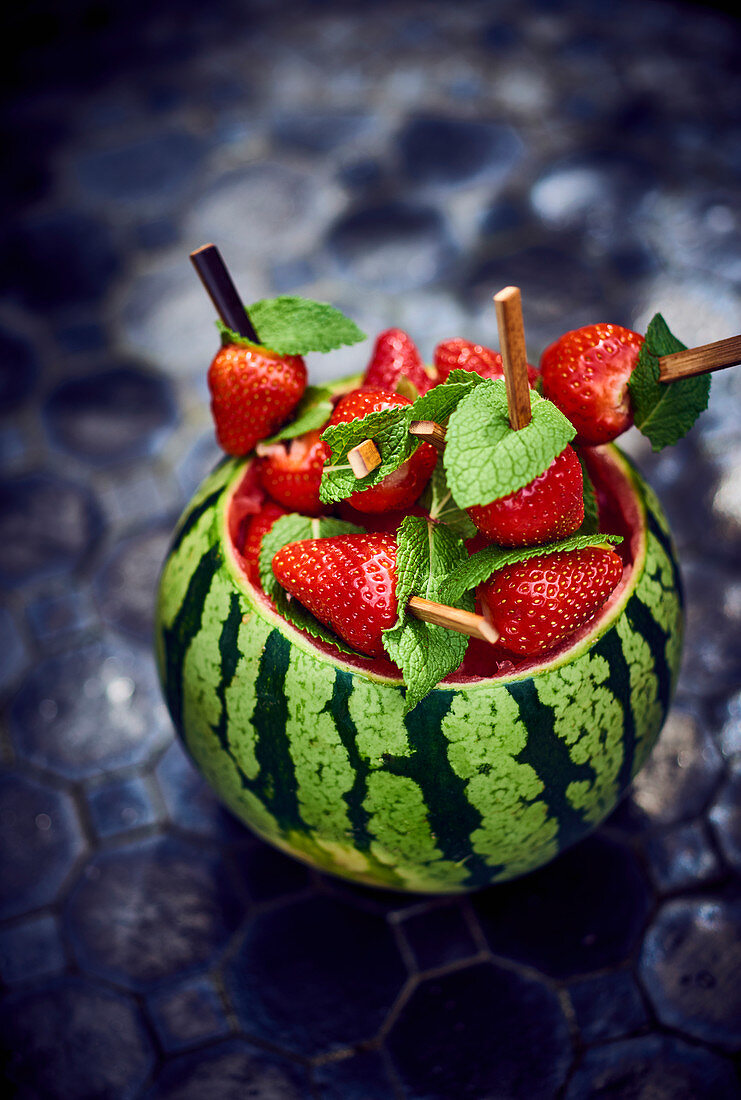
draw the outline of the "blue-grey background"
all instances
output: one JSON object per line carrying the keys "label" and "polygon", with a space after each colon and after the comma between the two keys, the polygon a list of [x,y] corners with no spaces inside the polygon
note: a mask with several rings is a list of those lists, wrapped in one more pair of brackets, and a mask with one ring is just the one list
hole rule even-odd
{"label": "blue-grey background", "polygon": [[[491,294],[509,282],[522,286],[530,359],[565,329],[600,319],[642,328],[657,309],[688,346],[739,332],[740,25],[727,9],[659,1],[320,2],[28,3],[6,11],[0,249],[0,448],[5,476],[0,493],[0,672],[3,772],[0,782],[2,1044],[6,1077],[18,1097],[338,1100],[633,1097],[642,1100],[737,1096],[741,1014],[741,693],[741,368],[715,375],[710,408],[684,443],[657,457],[632,432],[625,443],[662,497],[676,531],[688,594],[688,642],[677,702],[654,755],[628,799],[597,834],[536,875],[456,901],[377,893],[332,881],[266,848],[220,809],[175,742],[153,673],[149,639],[155,580],[174,519],[215,457],[204,376],[217,342],[211,308],[187,261],[187,251],[211,239],[219,244],[246,299],[292,292],[334,301],[372,334],[394,324],[408,329],[428,359],[439,338],[462,335],[497,345]],[[364,367],[368,345],[308,362],[314,379]]]}

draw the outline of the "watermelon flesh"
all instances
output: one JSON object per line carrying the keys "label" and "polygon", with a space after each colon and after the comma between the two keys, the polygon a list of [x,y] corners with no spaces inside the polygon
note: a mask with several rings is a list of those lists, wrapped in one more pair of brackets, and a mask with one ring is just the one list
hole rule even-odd
{"label": "watermelon flesh", "polygon": [[202,484],[181,520],[160,581],[156,635],[159,668],[169,711],[192,757],[225,804],[264,840],[324,871],[367,884],[422,893],[461,892],[504,881],[538,867],[591,831],[612,811],[654,744],[671,700],[681,653],[682,617],[680,583],[671,536],[655,496],[616,447],[595,448],[591,468],[608,528],[624,535],[622,581],[594,620],[539,661],[512,661],[497,654],[475,654],[405,717],[399,671],[389,662],[345,655],[304,635],[280,617],[262,592],[249,582],[240,562],[239,533],[245,517],[254,514],[249,460],[227,460]]}

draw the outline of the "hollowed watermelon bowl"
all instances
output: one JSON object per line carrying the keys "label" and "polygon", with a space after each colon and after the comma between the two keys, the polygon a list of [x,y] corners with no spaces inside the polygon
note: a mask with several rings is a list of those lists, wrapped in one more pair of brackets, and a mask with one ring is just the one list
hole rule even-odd
{"label": "hollowed watermelon bowl", "polygon": [[681,653],[682,620],[680,580],[669,527],[653,492],[616,446],[593,448],[589,466],[604,507],[605,529],[623,534],[624,578],[596,618],[546,658],[484,674],[473,642],[466,663],[404,717],[402,683],[390,663],[349,657],[302,634],[283,619],[247,577],[235,541],[238,503],[253,460],[225,460],[202,484],[181,519],[161,577],[155,638],[161,679],[172,718],[194,761],[225,805],[266,841],[321,870],[366,884],[423,893],[459,893],[510,879],[544,864],[591,831],[612,811],[656,741],[671,699]]}

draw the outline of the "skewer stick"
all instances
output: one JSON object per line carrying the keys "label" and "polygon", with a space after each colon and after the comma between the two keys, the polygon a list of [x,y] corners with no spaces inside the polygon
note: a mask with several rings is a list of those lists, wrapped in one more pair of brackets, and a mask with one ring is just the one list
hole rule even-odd
{"label": "skewer stick", "polygon": [[363,479],[382,464],[382,458],[372,439],[366,439],[348,452],[347,458],[353,473],[358,480]]}
{"label": "skewer stick", "polygon": [[510,422],[512,429],[519,430],[527,426],[531,420],[531,408],[530,391],[527,374],[527,360],[521,302],[521,293],[519,287],[509,286],[497,293],[494,297],[507,394]]}
{"label": "skewer stick", "polygon": [[659,381],[666,383],[736,365],[741,364],[741,334],[691,349],[684,350],[659,358]]}
{"label": "skewer stick", "polygon": [[424,421],[412,421],[409,428],[409,434],[432,444],[439,453],[443,452],[445,445],[445,428],[433,421],[422,420]]}
{"label": "skewer stick", "polygon": [[214,244],[210,243],[190,252],[190,259],[220,318],[227,327],[249,340],[259,344],[259,337],[252,325],[231,277],[218,249]]}
{"label": "skewer stick", "polygon": [[499,632],[482,616],[420,597],[411,597],[406,608],[416,617],[423,621],[483,640],[492,644],[496,643],[500,636]]}

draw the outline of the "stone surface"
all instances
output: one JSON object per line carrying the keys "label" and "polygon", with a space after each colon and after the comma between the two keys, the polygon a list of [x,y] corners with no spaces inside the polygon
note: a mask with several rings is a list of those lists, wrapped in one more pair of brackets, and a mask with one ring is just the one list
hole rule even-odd
{"label": "stone surface", "polygon": [[568,1100],[587,1100],[597,1096],[628,1097],[632,1100],[695,1100],[700,1096],[715,1100],[731,1100],[738,1096],[738,1084],[730,1063],[715,1054],[689,1045],[674,1038],[656,1035],[612,1044],[589,1051],[570,1083],[565,1095]]}
{"label": "stone surface", "polygon": [[214,309],[188,262],[187,251],[211,239],[220,245],[244,300],[298,293],[337,304],[370,335],[367,344],[306,358],[313,382],[363,369],[375,334],[395,324],[409,331],[428,363],[438,341],[458,335],[498,348],[492,293],[505,284],[521,285],[530,361],[564,329],[608,319],[642,332],[657,310],[690,347],[738,332],[741,31],[731,6],[623,0],[619,19],[607,19],[598,0],[450,4],[437,0],[351,5],[303,0],[241,4],[55,4],[40,0],[4,12],[0,261],[0,582],[9,590],[0,617],[0,860],[0,1044],[10,1086],[25,1100],[41,1097],[303,1100],[407,1100],[531,1096],[660,1100],[737,1096],[739,793],[741,746],[741,367],[713,374],[710,406],[684,441],[656,455],[636,429],[621,441],[664,502],[680,550],[687,595],[687,636],[675,710],[647,770],[598,836],[543,872],[464,900],[412,896],[333,881],[257,840],[218,804],[172,736],[152,667],[148,636],[157,563],[178,514],[219,455],[208,411],[207,367],[218,345]]}
{"label": "stone surface", "polygon": [[6,480],[0,488],[0,580],[15,585],[42,576],[65,573],[83,565],[96,547],[101,535],[101,517],[96,500],[83,485],[58,477],[55,473],[30,473]]}
{"label": "stone surface", "polygon": [[245,1032],[307,1057],[374,1038],[407,976],[391,934],[383,920],[330,899],[319,897],[299,902],[257,918],[249,928],[242,946],[226,966],[226,987]]}
{"label": "stone surface", "polygon": [[70,778],[93,776],[104,770],[143,763],[157,750],[167,744],[171,736],[150,655],[139,656],[129,649],[96,644],[66,652],[39,663],[27,677],[15,699],[12,711],[12,734],[19,753],[34,764]]}
{"label": "stone surface", "polygon": [[476,1100],[483,1096],[498,1095],[532,1100],[554,1096],[563,1081],[570,1059],[568,1028],[556,996],[539,983],[486,963],[422,982],[404,1007],[389,1036],[388,1047],[408,1095],[441,1100],[454,1096]]}
{"label": "stone surface", "polygon": [[65,910],[65,924],[80,966],[109,980],[137,989],[148,988],[179,973],[185,974],[211,961],[226,945],[243,916],[242,906],[222,857],[176,838],[160,837],[95,856],[71,894]]}
{"label": "stone surface", "polygon": [[482,892],[474,896],[473,905],[493,952],[539,969],[557,979],[614,966],[626,958],[636,943],[649,909],[648,889],[635,861],[627,850],[602,837],[593,837],[585,840],[543,868],[521,879]]}
{"label": "stone surface", "polygon": [[0,849],[3,871],[0,895],[0,918],[8,918],[25,913],[52,902],[85,848],[82,831],[74,805],[69,796],[60,791],[53,790],[17,773],[6,772],[0,779]]}
{"label": "stone surface", "polygon": [[241,1040],[232,1040],[192,1054],[183,1055],[170,1061],[159,1076],[154,1087],[144,1094],[146,1100],[243,1100],[248,1095],[253,1100],[309,1100],[311,1095],[305,1071],[285,1060],[267,1052],[257,1050]]}
{"label": "stone surface", "polygon": [[136,1095],[154,1065],[152,1045],[134,1003],[127,996],[77,978],[54,981],[36,991],[16,994],[7,999],[2,1009],[4,1042],[7,1046],[6,1079],[15,1088],[14,1095],[23,1100],[33,1100],[41,1096],[54,1100],[66,1100],[70,1097],[98,1097],[102,1100],[127,1100]]}
{"label": "stone surface", "polygon": [[733,1049],[741,1043],[741,942],[738,933],[741,916],[741,903],[717,898],[693,898],[669,902],[661,909],[644,942],[641,960],[641,975],[648,995],[662,1022],[692,1037]]}

